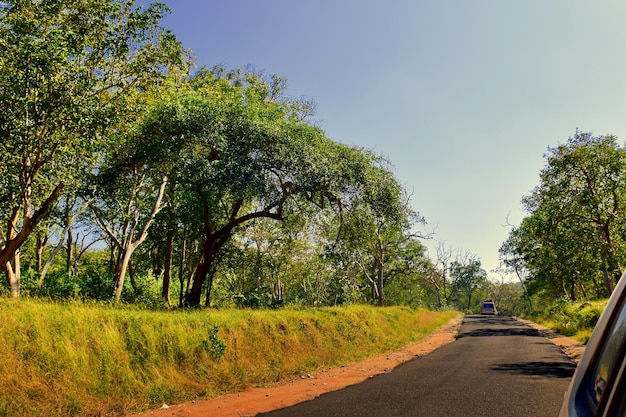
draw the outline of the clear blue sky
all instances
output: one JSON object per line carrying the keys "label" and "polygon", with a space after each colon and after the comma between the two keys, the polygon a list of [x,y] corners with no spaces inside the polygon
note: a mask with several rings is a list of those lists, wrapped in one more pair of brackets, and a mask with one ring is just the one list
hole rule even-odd
{"label": "clear blue sky", "polygon": [[599,135],[614,133],[622,143],[626,136],[626,2],[619,0],[594,1],[588,0],[300,0],[165,0],[173,11],[163,22],[197,58],[197,65],[236,67],[250,66],[269,75],[276,73],[288,79],[288,96],[311,98],[319,104],[315,122],[338,142],[369,148],[391,159],[398,178],[413,195],[412,204],[428,221],[427,230],[435,230],[434,242],[425,242],[433,255],[436,241],[446,241],[446,245],[477,255],[488,272],[498,266],[498,249],[509,233],[505,223],[519,224],[524,215],[519,199],[536,187],[546,148],[566,141],[578,128]]}

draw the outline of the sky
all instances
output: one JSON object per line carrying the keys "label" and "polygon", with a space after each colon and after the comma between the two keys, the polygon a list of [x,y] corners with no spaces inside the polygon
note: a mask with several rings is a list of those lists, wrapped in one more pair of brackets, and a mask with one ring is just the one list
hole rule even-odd
{"label": "sky", "polygon": [[368,149],[391,160],[397,178],[412,196],[411,204],[428,222],[422,230],[433,237],[423,241],[434,261],[438,244],[478,257],[489,276],[499,265],[498,251],[513,226],[518,226],[525,214],[520,200],[539,184],[539,172],[545,165],[544,155],[549,148],[563,143],[579,129],[596,135],[615,134],[621,144],[626,138],[626,2],[619,0],[271,0],[164,0],[173,11],[162,21],[194,55],[198,66],[222,65],[230,69],[249,66],[268,75],[277,74],[288,79],[287,97],[313,99],[317,104],[317,112],[312,121],[338,142]]}

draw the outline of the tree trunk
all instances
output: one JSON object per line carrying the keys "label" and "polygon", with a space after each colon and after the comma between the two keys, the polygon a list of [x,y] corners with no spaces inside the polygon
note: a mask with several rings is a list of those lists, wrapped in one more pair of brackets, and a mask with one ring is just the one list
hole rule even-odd
{"label": "tree trunk", "polygon": [[190,307],[199,307],[201,303],[202,291],[203,286],[206,279],[209,275],[210,270],[212,265],[212,253],[208,257],[205,253],[205,257],[196,270],[194,274],[191,288],[187,295],[186,305]]}
{"label": "tree trunk", "polygon": [[184,238],[181,243],[180,252],[179,262],[178,277],[180,283],[179,298],[179,306],[183,308],[184,302],[185,287],[184,284],[184,278],[186,247],[186,241]]}
{"label": "tree trunk", "polygon": [[603,286],[602,288],[601,282],[597,282],[600,281],[594,277],[592,278],[592,282],[595,294],[595,297],[599,299],[604,297]]}
{"label": "tree trunk", "polygon": [[[131,228],[124,242],[116,242],[120,252],[116,266],[113,293],[114,301],[120,301],[126,272],[132,255],[139,245],[143,243],[147,237],[148,231],[157,214],[161,209],[161,205],[168,179],[164,175],[151,212],[149,216],[146,220],[141,230],[137,239],[133,241],[133,236],[135,232],[135,227]],[[115,241],[113,234],[109,233],[110,237]],[[109,230],[105,226],[105,230]],[[133,281],[133,286],[135,286]]]}
{"label": "tree trunk", "polygon": [[601,224],[601,229],[603,233],[606,246],[607,247],[603,250],[605,259],[604,264],[604,273],[605,283],[607,290],[608,296],[610,297],[612,293],[614,288],[613,283],[611,279],[610,274],[618,270],[616,261],[613,253],[612,242],[609,225],[608,223]]}
{"label": "tree trunk", "polygon": [[124,283],[126,273],[131,256],[134,249],[128,248],[123,250],[119,257],[115,270],[115,277],[113,291],[113,297],[116,302],[120,301]]}
{"label": "tree trunk", "polygon": [[529,304],[530,311],[533,311],[533,307],[531,298],[529,294],[523,278],[521,274],[516,265],[514,269],[517,277],[520,282],[521,285],[523,290],[525,299],[526,299]]}
{"label": "tree trunk", "polygon": [[37,235],[36,244],[37,248],[36,249],[36,267],[38,272],[42,271],[43,258],[43,254],[47,240],[47,237],[44,236],[40,234]]}
{"label": "tree trunk", "polygon": [[11,265],[11,261],[6,263],[6,270],[7,280],[10,290],[12,298],[19,298],[20,294],[21,286],[21,272],[20,251],[15,251],[13,258]]}
{"label": "tree trunk", "polygon": [[74,236],[71,229],[67,233],[66,256],[66,271],[68,276],[72,276],[74,271],[73,264],[74,266],[74,258],[76,246],[74,240]]}
{"label": "tree trunk", "polygon": [[444,264],[442,272],[443,286],[443,295],[446,305],[450,305],[449,298],[448,290],[447,286],[446,267]]}
{"label": "tree trunk", "polygon": [[377,265],[377,288],[378,298],[377,302],[378,306],[384,306],[384,276],[385,254],[385,248],[382,241],[380,233],[381,228],[379,226],[377,234],[377,246],[378,254],[375,258]]}
{"label": "tree trunk", "polygon": [[441,309],[443,308],[441,296],[440,291],[440,289],[438,285],[436,286],[437,294],[437,298],[438,308]]}
{"label": "tree trunk", "polygon": [[211,270],[210,269],[208,276],[207,275],[208,280],[205,297],[205,305],[206,307],[210,307],[211,303],[211,298],[213,279],[213,274]]}
{"label": "tree trunk", "polygon": [[377,305],[379,306],[383,306],[384,304],[384,282],[383,265],[381,261],[377,273],[377,290],[378,296]]}
{"label": "tree trunk", "polygon": [[84,201],[80,208],[70,216],[70,204],[66,202],[65,211],[66,226],[61,234],[61,238],[56,246],[52,251],[42,269],[40,275],[38,282],[38,286],[41,287],[48,271],[51,266],[54,259],[60,250],[63,248],[64,240],[67,239],[66,250],[66,272],[68,276],[74,276],[76,273],[76,268],[77,260],[74,259],[75,244],[74,243],[74,236],[72,232],[72,227],[78,217],[88,206],[91,203],[92,199]]}
{"label": "tree trunk", "polygon": [[9,230],[5,244],[0,249],[0,263],[2,269],[6,268],[7,263],[11,261],[24,243],[40,222],[48,213],[58,198],[63,188],[63,184],[58,184],[39,209],[34,212],[31,217],[24,216],[23,221],[22,229],[18,232],[16,228],[17,220],[17,216],[20,211],[19,207],[15,209],[8,223]]}
{"label": "tree trunk", "polygon": [[135,269],[133,268],[133,264],[131,260],[129,258],[127,270],[128,271],[128,275],[130,279],[131,286],[135,294],[138,290],[138,286],[135,277],[136,277],[135,273]]}
{"label": "tree trunk", "polygon": [[114,241],[109,242],[110,251],[109,253],[108,268],[109,272],[111,272],[115,273],[115,268],[117,256],[118,249],[115,245]]}
{"label": "tree trunk", "polygon": [[166,246],[163,279],[163,283],[161,297],[166,301],[168,306],[170,305],[170,285],[171,281],[172,259],[174,236],[174,231],[172,230],[168,232]]}
{"label": "tree trunk", "polygon": [[[281,278],[277,278],[277,282],[274,285],[274,295],[276,299],[280,302],[284,301],[283,300],[284,292],[284,286],[280,279]],[[336,296],[335,298],[335,306],[336,304]]]}
{"label": "tree trunk", "polygon": [[603,270],[605,284],[608,296],[609,296],[609,298],[613,291],[613,285],[608,270],[605,268],[604,272]]}
{"label": "tree trunk", "polygon": [[569,288],[569,296],[571,301],[574,302],[577,300],[576,291],[576,284],[574,281],[570,283]]}

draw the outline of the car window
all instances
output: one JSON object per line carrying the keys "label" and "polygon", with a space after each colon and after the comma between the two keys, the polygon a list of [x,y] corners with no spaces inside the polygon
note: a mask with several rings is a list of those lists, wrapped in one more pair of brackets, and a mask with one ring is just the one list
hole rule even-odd
{"label": "car window", "polygon": [[614,372],[621,364],[623,357],[624,342],[626,335],[626,303],[622,303],[621,310],[616,320],[614,320],[608,333],[592,372],[588,380],[592,390],[592,397],[595,401],[597,406],[600,402]]}
{"label": "car window", "polygon": [[616,417],[625,417],[626,415],[626,396],[622,396],[620,400],[619,398],[620,404],[617,406],[619,407],[617,412]]}

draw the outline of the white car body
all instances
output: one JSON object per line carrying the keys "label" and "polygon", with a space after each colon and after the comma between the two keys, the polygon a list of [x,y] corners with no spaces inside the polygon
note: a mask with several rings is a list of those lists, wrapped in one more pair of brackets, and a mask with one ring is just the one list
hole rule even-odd
{"label": "white car body", "polygon": [[585,417],[589,416],[618,417],[626,417],[626,274],[624,274],[618,283],[586,346],[585,351],[578,365],[564,399],[559,416],[564,417]]}

